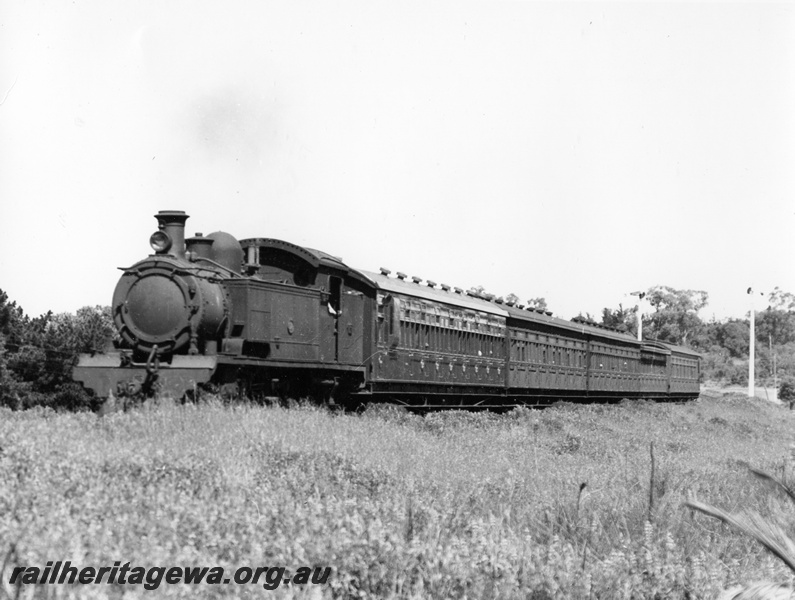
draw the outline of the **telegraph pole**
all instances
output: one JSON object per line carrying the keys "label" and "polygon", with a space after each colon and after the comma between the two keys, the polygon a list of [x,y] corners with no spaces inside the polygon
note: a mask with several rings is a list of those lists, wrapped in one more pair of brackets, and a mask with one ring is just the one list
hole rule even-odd
{"label": "telegraph pole", "polygon": [[751,398],[755,396],[755,322],[753,289],[749,286],[747,292],[750,297],[750,338],[748,388],[748,397]]}
{"label": "telegraph pole", "polygon": [[771,335],[770,346],[770,352],[772,357],[773,367],[773,382],[774,388],[777,394],[778,387],[777,376],[777,358],[775,353],[773,353],[772,346],[772,337]]}
{"label": "telegraph pole", "polygon": [[642,318],[641,303],[646,294],[645,292],[637,291],[630,293],[630,295],[637,296],[638,300],[636,304],[637,330],[637,337],[638,341],[642,341]]}

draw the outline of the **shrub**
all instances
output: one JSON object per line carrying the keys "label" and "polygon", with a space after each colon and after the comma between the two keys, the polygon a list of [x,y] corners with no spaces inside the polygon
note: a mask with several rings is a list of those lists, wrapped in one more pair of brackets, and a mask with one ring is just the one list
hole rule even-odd
{"label": "shrub", "polygon": [[109,307],[83,307],[74,314],[69,313],[55,314],[50,312],[32,319],[28,316],[0,290],[0,405],[16,409],[28,408],[34,406],[49,406],[54,408],[81,409],[91,408],[94,401],[88,393],[70,380],[72,369],[80,353],[100,351],[110,344],[115,334]]}
{"label": "shrub", "polygon": [[795,377],[786,377],[780,382],[778,390],[778,398],[782,401],[795,402]]}

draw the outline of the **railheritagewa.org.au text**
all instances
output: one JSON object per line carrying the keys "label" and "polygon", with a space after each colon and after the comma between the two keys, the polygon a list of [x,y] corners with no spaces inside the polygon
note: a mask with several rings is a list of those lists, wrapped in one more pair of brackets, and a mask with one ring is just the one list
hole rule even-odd
{"label": "railheritagewa.org.au text", "polygon": [[231,573],[219,566],[210,567],[206,566],[131,566],[130,562],[115,561],[112,566],[91,567],[87,566],[80,568],[69,561],[48,561],[44,568],[33,566],[18,566],[13,568],[8,583],[12,585],[49,585],[62,584],[103,585],[142,585],[147,590],[157,590],[162,584],[173,585],[258,585],[267,590],[273,590],[282,585],[321,585],[327,583],[331,572],[331,566],[300,566],[293,570],[282,567],[239,567]]}

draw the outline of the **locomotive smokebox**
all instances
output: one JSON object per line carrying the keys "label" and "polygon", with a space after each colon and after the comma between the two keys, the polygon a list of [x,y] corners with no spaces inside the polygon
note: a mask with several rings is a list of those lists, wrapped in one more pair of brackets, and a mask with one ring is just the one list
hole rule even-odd
{"label": "locomotive smokebox", "polygon": [[154,216],[158,221],[159,231],[152,235],[149,242],[158,254],[169,254],[181,259],[185,259],[185,238],[184,233],[186,220],[190,217],[183,211],[160,211]]}
{"label": "locomotive smokebox", "polygon": [[161,255],[145,259],[125,270],[115,289],[113,299],[113,313],[115,325],[123,341],[123,346],[135,350],[139,357],[148,354],[157,346],[158,356],[167,355],[179,352],[193,354],[201,352],[203,344],[209,341],[215,342],[223,332],[227,308],[225,292],[217,280],[224,275],[216,269],[199,267],[186,268],[188,264],[170,255]]}
{"label": "locomotive smokebox", "polygon": [[[167,210],[156,213],[159,229],[149,239],[155,254],[124,270],[124,274],[118,282],[113,299],[114,322],[125,347],[133,349],[137,358],[156,350],[159,356],[170,355],[178,352],[192,354],[200,353],[207,343],[212,350],[223,331],[227,309],[225,291],[217,280],[229,275],[220,269],[233,269],[215,261],[215,247],[220,240],[200,235],[185,241],[185,222],[190,217],[183,211]],[[241,248],[222,236],[220,246],[227,263],[234,265],[234,244]],[[185,260],[188,249],[192,262]]]}

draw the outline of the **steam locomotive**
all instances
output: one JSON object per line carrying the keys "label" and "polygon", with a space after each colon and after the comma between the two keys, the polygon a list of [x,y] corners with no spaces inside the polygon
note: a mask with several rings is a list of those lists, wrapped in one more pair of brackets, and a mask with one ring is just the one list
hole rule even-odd
{"label": "steam locomotive", "polygon": [[340,259],[320,251],[269,238],[236,239],[224,231],[184,238],[187,215],[181,211],[162,211],[155,215],[159,227],[149,240],[154,253],[124,270],[113,295],[112,312],[120,341],[112,351],[81,356],[72,376],[100,397],[169,394],[178,398],[208,387],[252,397],[315,397],[329,403],[362,403],[385,400],[416,407],[507,407],[522,404],[545,404],[552,400],[607,401],[625,398],[690,399],[699,396],[699,355],[690,349],[652,341],[639,341],[626,333],[578,320],[566,321],[547,312],[478,293],[382,269],[377,273],[350,268]]}

